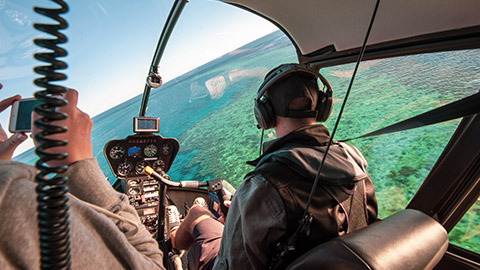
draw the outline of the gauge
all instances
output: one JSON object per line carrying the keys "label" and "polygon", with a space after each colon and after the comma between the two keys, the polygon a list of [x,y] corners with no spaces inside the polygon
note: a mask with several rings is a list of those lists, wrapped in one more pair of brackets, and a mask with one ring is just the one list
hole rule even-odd
{"label": "gauge", "polygon": [[131,147],[129,147],[128,150],[128,156],[130,156],[134,158],[136,158],[140,157],[141,151],[141,147],[135,146]]}
{"label": "gauge", "polygon": [[163,160],[159,159],[160,160],[156,160],[153,164],[153,169],[155,169],[157,171],[163,171],[165,168],[165,162]]}
{"label": "gauge", "polygon": [[121,146],[120,145],[116,145],[110,149],[109,156],[113,159],[119,159],[123,157],[125,153],[125,149]]}
{"label": "gauge", "polygon": [[150,164],[147,161],[143,160],[141,161],[140,161],[136,164],[135,169],[138,174],[143,174],[144,172],[144,168]]}
{"label": "gauge", "polygon": [[140,182],[141,181],[137,179],[134,179],[130,180],[127,182],[129,186],[133,187],[134,186],[138,186]]}
{"label": "gauge", "polygon": [[130,195],[134,196],[140,193],[140,189],[136,188],[130,188],[128,192]]}
{"label": "gauge", "polygon": [[151,145],[147,145],[144,149],[144,153],[147,157],[151,157],[155,155],[156,155],[157,151],[157,147],[153,144],[149,144]]}
{"label": "gauge", "polygon": [[168,143],[164,143],[162,146],[162,151],[163,155],[168,155],[170,154],[172,149],[171,148],[169,144]]}
{"label": "gauge", "polygon": [[133,171],[133,167],[132,163],[128,162],[129,161],[125,161],[118,165],[117,171],[118,175],[122,176],[126,176],[132,172]]}

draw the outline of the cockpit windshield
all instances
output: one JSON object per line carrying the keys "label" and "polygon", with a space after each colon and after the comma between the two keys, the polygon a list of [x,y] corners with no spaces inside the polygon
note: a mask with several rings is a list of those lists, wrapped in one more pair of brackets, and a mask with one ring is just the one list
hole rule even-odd
{"label": "cockpit windshield", "polygon": [[[61,85],[77,89],[81,93],[78,105],[92,117],[141,93],[154,47],[173,1],[152,1],[148,0],[140,4],[128,1],[123,3],[98,1],[70,1],[69,12],[64,15],[69,25],[64,32],[69,41],[63,46],[68,52],[68,56],[62,59],[68,64],[68,69],[64,72],[68,77],[67,81],[62,81]],[[40,3],[28,0],[14,1],[0,1],[0,64],[0,77],[4,86],[2,96],[12,95],[18,93],[25,97],[31,97],[35,91],[39,90],[32,82],[38,75],[33,72],[33,67],[45,64],[33,59],[33,54],[42,50],[31,42],[35,38],[52,38],[33,28],[32,23],[56,23],[34,12],[32,7],[36,5],[49,8],[58,8],[55,3],[48,1]],[[33,146],[31,142],[17,150],[17,154]],[[3,113],[1,120],[8,123],[8,113]]]}
{"label": "cockpit windshield", "polygon": [[[100,114],[126,102],[132,105],[132,110],[124,113],[121,117],[128,123],[133,116],[137,116],[140,104],[135,97],[141,96],[153,54],[164,24],[174,1],[148,1],[139,3],[107,3],[99,1],[85,1],[81,3],[69,3],[70,10],[65,16],[69,24],[68,30],[64,31],[69,40],[64,47],[70,53],[65,59],[69,66],[65,72],[69,79],[62,84],[80,91],[79,107],[92,116],[99,116],[93,120],[101,118]],[[225,54],[237,54],[236,49],[277,29],[272,24],[247,12],[222,3],[211,1],[193,1],[184,12],[171,38],[161,62],[159,71],[166,85],[162,88],[153,90],[152,96],[162,92],[176,91],[170,87],[175,85],[181,75]],[[4,87],[2,94],[19,93],[24,97],[29,97],[37,90],[31,81],[38,76],[32,71],[33,67],[42,63],[33,59],[32,54],[41,50],[32,43],[32,39],[47,36],[31,27],[33,23],[43,22],[50,23],[54,22],[33,12],[34,1],[2,1],[0,5],[1,21],[1,30],[0,73]],[[180,100],[187,103],[205,96],[197,82],[187,86],[190,96],[185,100]],[[155,101],[150,102],[147,114],[152,115],[157,114],[156,107],[163,107],[172,101],[163,99],[158,105]],[[122,136],[131,133],[131,123],[124,126],[118,124],[111,129]],[[177,132],[169,135],[166,123],[162,120],[167,115],[155,115],[162,118],[161,133],[167,136],[178,136]],[[210,93],[217,101],[224,93],[218,87]],[[30,142],[22,145],[17,151],[17,155],[34,145]],[[2,122],[8,123],[8,113],[2,113]],[[106,137],[102,137],[96,146],[101,149]],[[208,83],[210,88],[216,83],[213,75]],[[56,4],[47,2],[44,6],[56,9]],[[247,75],[236,71],[235,78]],[[175,112],[182,111],[182,106],[175,108]],[[212,11],[216,14],[215,18],[211,17]],[[181,95],[177,92],[167,94]],[[256,76],[263,77],[257,72]]]}

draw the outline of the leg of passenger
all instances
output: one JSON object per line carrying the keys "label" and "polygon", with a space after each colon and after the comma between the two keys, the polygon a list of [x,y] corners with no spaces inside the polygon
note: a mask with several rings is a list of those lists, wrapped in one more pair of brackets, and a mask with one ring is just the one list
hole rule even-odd
{"label": "leg of passenger", "polygon": [[198,205],[193,205],[179,228],[171,232],[171,239],[173,247],[177,249],[185,249],[191,248],[188,253],[188,265],[189,269],[212,269],[214,260],[216,258],[220,246],[221,238],[223,231],[223,224],[216,220],[211,212],[205,207]]}
{"label": "leg of passenger", "polygon": [[189,269],[196,269],[207,270],[213,268],[214,261],[217,256],[220,247],[222,234],[223,234],[223,224],[217,220],[213,218],[207,218],[200,221],[194,226],[193,231],[194,244],[188,253],[188,261]]}
{"label": "leg of passenger", "polygon": [[209,219],[209,218],[213,219],[213,214],[211,214],[209,210],[203,207],[196,205],[194,205],[189,211],[187,215],[182,223],[178,229],[171,232],[171,237],[173,246],[178,249],[185,250],[189,248],[194,242],[193,233],[193,228],[201,221],[205,219]]}

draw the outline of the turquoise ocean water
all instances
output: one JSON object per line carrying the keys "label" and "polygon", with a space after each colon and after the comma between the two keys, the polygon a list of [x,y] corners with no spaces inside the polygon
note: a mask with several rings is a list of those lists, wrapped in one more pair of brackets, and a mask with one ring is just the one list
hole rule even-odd
{"label": "turquoise ocean water", "polygon": [[[253,42],[164,84],[161,88],[152,91],[147,112],[148,116],[160,117],[160,135],[176,138],[180,141],[180,151],[172,167],[168,173],[173,180],[205,180],[217,177],[225,178],[236,187],[251,169],[244,162],[258,156],[260,133],[256,128],[252,111],[255,94],[267,71],[282,63],[297,61],[294,48],[283,34],[277,31]],[[358,136],[475,93],[480,90],[480,50],[429,54],[371,61],[361,64],[335,139],[343,139]],[[369,163],[368,170],[374,182],[379,203],[380,218],[404,208],[432,167],[458,123],[458,119],[428,127],[372,138],[357,140],[350,142],[362,151]],[[93,118],[94,123],[92,137],[94,155],[111,183],[116,181],[103,155],[103,147],[108,140],[124,138],[132,133],[132,118],[138,115],[141,99],[139,95]],[[354,64],[326,68],[321,71],[333,86],[335,103],[332,115],[325,125],[332,129],[348,85]],[[451,234],[455,242],[479,252],[479,204],[476,204]],[[36,158],[32,149],[14,158],[33,165]],[[265,139],[274,138],[272,133],[267,132]]]}

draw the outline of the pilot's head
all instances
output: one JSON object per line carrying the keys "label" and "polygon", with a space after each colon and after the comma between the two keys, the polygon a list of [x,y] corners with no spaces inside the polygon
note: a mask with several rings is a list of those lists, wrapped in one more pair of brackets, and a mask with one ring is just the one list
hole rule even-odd
{"label": "pilot's head", "polygon": [[[279,118],[288,118],[298,122],[322,122],[326,120],[331,112],[332,104],[332,92],[330,84],[319,73],[305,65],[299,64],[283,64],[270,71],[266,76],[264,81],[258,91],[255,103],[254,111],[258,124],[258,128],[267,129],[275,127]],[[324,92],[319,90],[318,80],[319,78],[328,89]]]}

